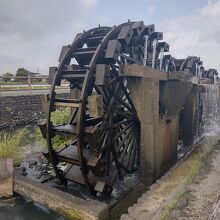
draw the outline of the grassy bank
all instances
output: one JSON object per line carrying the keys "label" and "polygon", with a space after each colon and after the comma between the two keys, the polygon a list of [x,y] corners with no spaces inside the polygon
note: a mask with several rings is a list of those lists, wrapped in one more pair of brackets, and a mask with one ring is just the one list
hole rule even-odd
{"label": "grassy bank", "polygon": [[[9,82],[0,81],[0,85],[10,85],[8,86],[13,85],[27,85],[27,80],[26,82],[24,81],[7,81]],[[38,84],[36,85],[41,84],[45,84],[45,82],[31,82],[32,85]]]}
{"label": "grassy bank", "polygon": [[10,134],[8,133],[0,133],[0,159],[7,158],[13,158],[15,162],[19,162],[22,158],[22,146],[24,146],[31,143],[33,141],[33,137],[32,139],[30,132],[27,128],[23,128]]}
{"label": "grassy bank", "polygon": [[[32,128],[34,127],[30,127],[26,127],[18,130],[11,133],[5,133],[1,132],[0,135],[0,159],[5,158],[12,158],[17,162],[18,162],[22,159],[23,151],[23,147],[27,145],[32,144],[35,142],[39,142],[42,148],[42,151],[46,146],[46,140],[44,139],[43,138],[39,128],[38,127]],[[53,125],[57,125],[62,124],[68,122],[70,115],[70,109],[66,108],[64,108],[51,113],[53,114],[52,115],[51,119],[53,123]],[[61,136],[57,135],[52,139],[54,148],[59,149],[57,148],[63,147],[64,144],[68,144],[71,139],[71,136]]]}
{"label": "grassy bank", "polygon": [[[70,116],[70,109],[68,108],[63,108],[58,110],[57,110],[51,113],[51,120],[53,125],[59,125],[64,123],[68,123]],[[69,135],[64,136],[60,135],[55,135],[53,139],[52,138],[54,148],[57,149],[58,149],[66,144],[68,144],[72,135],[68,136]],[[46,141],[47,140],[43,139],[41,132],[39,128],[36,128],[34,136],[35,136],[35,140],[39,142],[40,143],[42,147],[46,147]]]}
{"label": "grassy bank", "polygon": [[191,164],[191,166],[183,180],[181,184],[171,193],[169,201],[166,204],[163,208],[164,212],[163,210],[160,220],[167,220],[169,217],[171,212],[175,207],[177,203],[182,197],[186,191],[186,187],[193,182],[199,171],[204,162],[208,157],[213,150],[219,139],[216,137],[212,137],[202,146],[194,160]]}
{"label": "grassy bank", "polygon": [[[31,85],[31,89],[28,85],[16,85],[16,86],[14,85],[13,87],[7,86],[6,85],[2,86],[0,84],[0,90],[3,91],[7,91],[22,90],[36,90],[45,89],[49,89],[52,87],[49,85],[43,85],[39,86]],[[64,85],[59,87],[60,89],[69,88],[69,87]]]}

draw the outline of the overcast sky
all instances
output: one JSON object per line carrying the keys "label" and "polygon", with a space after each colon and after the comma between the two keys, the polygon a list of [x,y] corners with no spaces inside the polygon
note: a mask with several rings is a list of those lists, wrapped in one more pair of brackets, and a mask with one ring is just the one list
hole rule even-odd
{"label": "overcast sky", "polygon": [[0,0],[0,74],[7,72],[15,73],[18,67],[23,67],[34,72],[38,71],[47,75],[49,66],[55,66],[60,52],[61,46],[71,43],[76,33],[86,30],[99,25],[111,26],[119,24],[129,19],[133,21],[143,20],[145,24],[156,24],[156,30],[164,33],[164,40],[170,44],[170,53],[177,58],[184,58],[190,55],[200,56],[203,61],[206,68],[217,68],[220,73],[220,0],[136,0]]}

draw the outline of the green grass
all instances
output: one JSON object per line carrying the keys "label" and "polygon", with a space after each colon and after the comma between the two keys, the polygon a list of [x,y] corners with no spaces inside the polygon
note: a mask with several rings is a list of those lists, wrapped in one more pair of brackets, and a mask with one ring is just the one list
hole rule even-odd
{"label": "green grass", "polygon": [[[8,86],[13,85],[28,85],[27,81],[10,81],[4,82],[6,81],[0,81],[0,85],[10,85]],[[46,82],[41,82],[43,81],[38,82],[36,81],[32,81],[31,83],[32,85],[47,84]]]}
{"label": "green grass", "polygon": [[[0,88],[2,91],[7,90],[30,90],[30,87],[28,86],[22,87],[24,86],[20,87],[22,86],[12,87],[2,87],[2,89],[0,85]],[[35,90],[46,89],[50,89],[50,88],[49,84],[48,86],[33,86],[32,84],[31,89],[31,90]],[[61,86],[58,88],[69,88],[66,86]]]}
{"label": "green grass", "polygon": [[[52,112],[51,116],[51,120],[53,124],[54,125],[58,125],[66,123],[68,123],[70,116],[70,109],[68,108],[64,108],[57,110],[53,112]],[[68,144],[71,138],[71,134],[69,137],[68,135],[66,136],[55,135],[52,141],[53,141],[53,147],[56,149],[60,149],[58,148],[65,146],[63,145]],[[44,149],[46,146],[46,141],[47,140],[43,139],[41,132],[39,128],[36,128],[35,133],[35,138],[39,143],[40,141],[41,147],[42,145]]]}
{"label": "green grass", "polygon": [[218,138],[214,137],[213,137],[205,144],[202,147],[197,158],[195,158],[194,162],[193,162],[189,171],[185,177],[181,185],[176,188],[174,195],[168,203],[164,206],[164,210],[160,218],[160,220],[167,220],[169,217],[171,213],[171,212],[175,207],[180,198],[182,198],[182,197],[186,191],[186,186],[192,183],[199,171],[203,163],[208,157],[214,148],[218,141]]}
{"label": "green grass", "polygon": [[15,82],[11,81],[13,82],[8,82],[0,81],[0,85],[21,85],[25,83],[22,82]]}
{"label": "green grass", "polygon": [[[13,84],[17,86],[15,87],[10,87],[10,85],[6,84],[1,84],[5,86],[3,87],[2,88],[0,83],[0,85],[0,90],[4,91],[7,90],[13,91],[14,90],[30,90],[30,87],[27,85],[21,86],[17,84]],[[31,84],[31,90],[49,89],[52,87],[49,84],[45,86],[45,85],[40,86],[36,86],[33,84]],[[61,89],[62,88],[69,88],[69,87],[65,85],[62,85],[58,87]]]}
{"label": "green grass", "polygon": [[13,158],[15,162],[19,162],[21,160],[22,156],[22,146],[24,146],[30,143],[34,140],[31,138],[30,131],[26,128],[24,128],[10,134],[4,133],[0,133],[0,159],[7,158]]}
{"label": "green grass", "polygon": [[78,213],[72,210],[68,209],[63,209],[65,210],[60,210],[60,214],[61,213],[68,217],[69,219],[74,220],[78,220],[82,219]]}
{"label": "green grass", "polygon": [[[27,127],[23,128],[11,133],[5,133],[1,132],[0,135],[0,159],[7,158],[13,158],[15,162],[19,162],[22,158],[22,152],[23,148],[22,147],[32,143],[36,141],[40,142],[42,149],[46,147],[46,140],[44,139],[43,138],[39,128],[38,127],[33,130],[35,131],[32,131]],[[70,113],[70,109],[68,108],[63,108],[52,112],[51,118],[54,125],[58,125],[61,124],[66,123],[69,121]],[[62,136],[56,135],[53,139],[53,146],[57,149],[64,146],[66,144],[68,144],[71,139],[71,136]]]}
{"label": "green grass", "polygon": [[186,188],[182,186],[180,188],[179,186],[177,190],[176,191],[175,196],[172,201],[165,205],[163,214],[161,215],[160,220],[167,220],[171,212],[175,207],[180,198],[183,196],[186,190]]}
{"label": "green grass", "polygon": [[51,113],[51,120],[54,125],[58,125],[64,123],[68,123],[68,122],[70,118],[70,112],[71,114],[70,108],[61,108]]}

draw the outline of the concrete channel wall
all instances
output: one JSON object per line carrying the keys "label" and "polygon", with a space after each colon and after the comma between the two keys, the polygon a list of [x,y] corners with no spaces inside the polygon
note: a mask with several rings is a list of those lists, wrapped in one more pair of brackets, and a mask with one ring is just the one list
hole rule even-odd
{"label": "concrete channel wall", "polygon": [[88,200],[90,199],[85,200],[70,194],[37,182],[22,176],[15,176],[14,181],[14,191],[19,194],[54,210],[66,216],[70,219],[78,220],[82,219],[89,220],[103,220],[108,218],[108,211],[106,203],[100,202],[96,200]]}

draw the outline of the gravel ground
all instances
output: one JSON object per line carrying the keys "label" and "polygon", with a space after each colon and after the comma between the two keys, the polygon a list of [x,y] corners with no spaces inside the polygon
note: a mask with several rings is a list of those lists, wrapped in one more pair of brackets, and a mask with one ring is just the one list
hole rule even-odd
{"label": "gravel ground", "polygon": [[220,143],[218,143],[215,148],[215,149],[203,165],[194,181],[188,186],[184,196],[180,199],[175,208],[171,213],[169,220],[205,220],[209,219],[209,215],[212,213],[214,205],[215,205],[219,197],[220,193]]}

